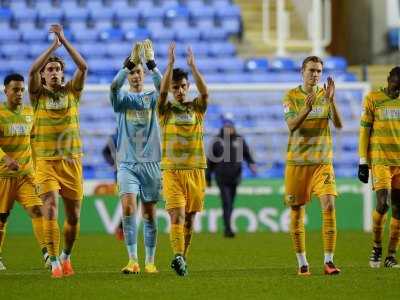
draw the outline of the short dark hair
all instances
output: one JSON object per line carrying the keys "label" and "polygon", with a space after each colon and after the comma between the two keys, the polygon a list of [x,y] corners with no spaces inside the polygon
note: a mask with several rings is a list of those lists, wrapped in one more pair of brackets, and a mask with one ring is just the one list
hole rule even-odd
{"label": "short dark hair", "polygon": [[306,66],[307,63],[310,62],[320,63],[323,67],[323,62],[321,58],[317,56],[309,56],[305,58],[302,63],[302,70],[304,70]]}
{"label": "short dark hair", "polygon": [[188,72],[187,72],[180,68],[177,68],[173,69],[172,81],[179,81],[183,79],[189,80],[188,79]]}
{"label": "short dark hair", "polygon": [[24,82],[24,78],[21,74],[15,73],[14,73],[7,75],[4,79],[4,86],[8,85],[11,81],[20,81]]}
{"label": "short dark hair", "polygon": [[391,78],[396,77],[400,79],[400,66],[395,66],[397,67],[392,68],[390,72],[389,73],[389,77]]}

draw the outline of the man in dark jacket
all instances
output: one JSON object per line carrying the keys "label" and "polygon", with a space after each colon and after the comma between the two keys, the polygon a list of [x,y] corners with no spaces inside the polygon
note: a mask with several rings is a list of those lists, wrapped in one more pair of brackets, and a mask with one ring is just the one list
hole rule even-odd
{"label": "man in dark jacket", "polygon": [[256,166],[247,144],[242,136],[237,133],[231,116],[228,115],[222,118],[223,124],[219,134],[215,136],[210,145],[207,157],[207,164],[206,179],[208,186],[211,186],[212,175],[214,172],[217,184],[220,190],[223,210],[224,232],[225,237],[234,237],[235,235],[231,227],[231,218],[236,191],[241,179],[242,167],[243,160],[245,160],[254,176],[256,173]]}

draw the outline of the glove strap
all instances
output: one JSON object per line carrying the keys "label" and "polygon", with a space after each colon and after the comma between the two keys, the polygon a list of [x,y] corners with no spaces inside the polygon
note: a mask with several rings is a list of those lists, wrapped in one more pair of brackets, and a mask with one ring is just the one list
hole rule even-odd
{"label": "glove strap", "polygon": [[151,61],[146,62],[146,65],[149,70],[152,70],[157,66],[154,60],[149,60]]}

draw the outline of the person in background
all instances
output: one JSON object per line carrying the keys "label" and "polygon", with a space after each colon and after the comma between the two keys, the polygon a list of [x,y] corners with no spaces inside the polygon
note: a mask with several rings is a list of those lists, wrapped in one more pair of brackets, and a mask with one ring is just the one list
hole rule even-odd
{"label": "person in background", "polygon": [[232,239],[235,235],[232,229],[231,220],[237,188],[240,183],[242,174],[242,162],[245,161],[248,165],[253,175],[256,175],[256,165],[246,142],[242,136],[238,134],[235,128],[232,114],[226,114],[222,119],[223,125],[219,133],[211,142],[207,156],[207,166],[206,177],[207,185],[211,186],[212,175],[215,174],[215,178],[219,189],[222,202],[224,229],[224,236]]}

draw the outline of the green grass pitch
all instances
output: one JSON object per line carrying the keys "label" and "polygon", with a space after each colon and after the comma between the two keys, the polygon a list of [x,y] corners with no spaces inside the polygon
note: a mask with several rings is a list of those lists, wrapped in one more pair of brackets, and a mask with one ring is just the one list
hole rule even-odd
{"label": "green grass pitch", "polygon": [[[119,271],[127,261],[124,244],[112,236],[100,235],[81,235],[73,255],[74,268],[77,274],[72,277],[55,280],[50,278],[49,272],[42,267],[37,246],[32,236],[7,236],[3,257],[8,269],[0,273],[0,299],[188,299],[379,299],[400,299],[400,269],[371,269],[367,266],[370,249],[370,234],[355,232],[339,232],[335,261],[342,269],[342,274],[338,276],[324,276],[322,270],[322,241],[320,232],[310,232],[306,234],[308,257],[311,267],[312,276],[305,278],[296,275],[296,263],[288,233],[266,233],[238,234],[235,239],[225,239],[219,234],[198,234],[194,236],[189,257],[189,277],[177,277],[170,268],[171,252],[167,235],[163,234],[159,236],[157,256],[157,265],[161,273],[154,275],[141,273],[137,275],[122,275]],[[143,247],[141,246],[138,252],[143,262]]]}

